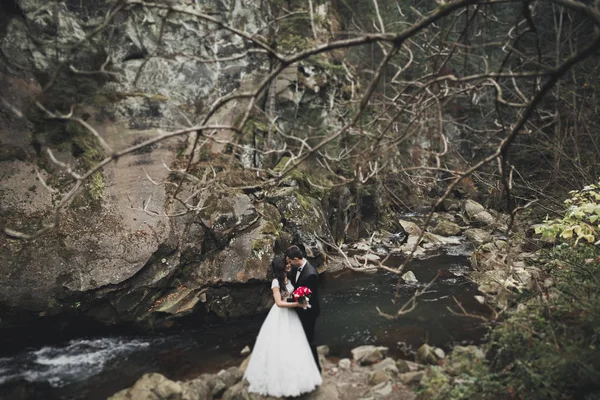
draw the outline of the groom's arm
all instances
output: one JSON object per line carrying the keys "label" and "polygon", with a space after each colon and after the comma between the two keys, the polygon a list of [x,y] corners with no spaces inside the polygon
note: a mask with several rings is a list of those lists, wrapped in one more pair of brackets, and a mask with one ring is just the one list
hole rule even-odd
{"label": "groom's arm", "polygon": [[317,274],[312,274],[307,277],[304,286],[307,286],[313,293],[317,293],[318,287],[318,278]]}

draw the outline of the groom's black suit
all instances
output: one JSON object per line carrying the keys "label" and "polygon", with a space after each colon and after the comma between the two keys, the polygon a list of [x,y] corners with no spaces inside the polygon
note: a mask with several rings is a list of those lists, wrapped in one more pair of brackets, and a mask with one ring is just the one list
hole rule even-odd
{"label": "groom's black suit", "polygon": [[292,268],[288,277],[295,289],[302,286],[308,287],[312,292],[309,303],[311,307],[306,309],[296,308],[316,363],[317,366],[320,372],[321,368],[319,361],[318,356],[314,342],[314,333],[316,320],[320,313],[318,281],[318,271],[307,261],[296,281],[297,272],[297,268]]}

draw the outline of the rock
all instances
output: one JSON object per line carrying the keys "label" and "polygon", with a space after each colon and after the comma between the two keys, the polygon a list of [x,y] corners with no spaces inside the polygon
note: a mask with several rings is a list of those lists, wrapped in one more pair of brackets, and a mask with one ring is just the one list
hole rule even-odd
{"label": "rock", "polygon": [[322,356],[328,356],[329,354],[330,349],[329,348],[327,345],[322,345],[317,347],[317,353]]}
{"label": "rock", "polygon": [[347,370],[351,368],[351,363],[350,359],[346,358],[341,358],[338,363],[338,367],[342,370]]}
{"label": "rock", "polygon": [[359,251],[366,252],[370,251],[371,248],[369,244],[362,242],[355,244],[355,249]]}
{"label": "rock", "polygon": [[411,371],[411,368],[406,360],[401,359],[397,359],[399,360],[396,360],[396,366],[399,373],[403,373]]}
{"label": "rock", "polygon": [[383,382],[375,386],[371,391],[372,394],[379,397],[385,397],[391,394],[393,390],[392,384],[388,381],[389,382]]}
{"label": "rock", "polygon": [[249,346],[247,345],[241,350],[240,355],[245,356],[250,354],[251,352],[251,350]]}
{"label": "rock", "polygon": [[121,391],[110,397],[109,400],[184,400],[183,394],[184,390],[181,384],[170,380],[158,373],[150,373],[142,376],[132,387]]}
{"label": "rock", "polygon": [[210,399],[212,397],[211,390],[207,383],[204,379],[200,378],[196,379],[182,383],[183,389],[183,399],[198,400]]}
{"label": "rock", "polygon": [[247,384],[244,382],[239,382],[234,385],[230,387],[223,393],[222,400],[251,400],[251,396],[248,392],[247,388]]}
{"label": "rock", "polygon": [[217,373],[214,387],[212,389],[212,397],[221,397],[227,389],[235,384],[241,380],[243,376],[243,372],[237,367],[231,367],[226,370],[222,370]]}
{"label": "rock", "polygon": [[372,364],[383,359],[387,355],[388,349],[387,347],[381,347],[370,345],[364,345],[351,350],[352,355],[354,360],[360,365],[367,365]]}
{"label": "rock", "polygon": [[434,348],[433,352],[438,359],[442,359],[446,357],[445,353],[442,349],[438,348]]}
{"label": "rock", "polygon": [[385,359],[378,363],[373,366],[373,370],[377,371],[381,370],[393,373],[398,373],[399,371],[395,361],[391,358],[385,358]]}
{"label": "rock", "polygon": [[410,240],[410,236],[416,236],[418,237],[421,233],[421,229],[416,223],[404,220],[399,220],[399,222],[409,236],[409,240]]}
{"label": "rock", "polygon": [[473,297],[475,298],[475,300],[480,304],[484,304],[485,302],[485,298],[486,297],[477,295]]}
{"label": "rock", "polygon": [[227,389],[228,387],[225,383],[224,381],[217,379],[215,382],[214,386],[212,387],[211,396],[217,398],[222,397],[222,396]]}
{"label": "rock", "polygon": [[449,245],[457,245],[461,243],[461,238],[454,236],[447,237],[438,235],[428,232],[426,232],[423,237],[423,243],[424,241],[423,248],[438,248]]}
{"label": "rock", "polygon": [[365,260],[369,262],[376,262],[380,260],[382,258],[381,257],[377,255],[372,253],[367,253],[369,254],[359,255],[355,255],[356,259],[362,262],[366,261]]}
{"label": "rock", "polygon": [[417,258],[422,256],[425,255],[425,251],[422,247],[418,246],[417,243],[420,243],[418,237],[416,236],[410,236],[407,242],[403,245],[394,249],[395,251],[399,251],[406,254],[411,252],[415,246],[417,244],[417,246],[414,252],[414,256]]}
{"label": "rock", "polygon": [[403,274],[401,278],[405,281],[404,282],[413,284],[418,283],[418,281],[415,275],[412,271],[407,271],[407,272]]}
{"label": "rock", "polygon": [[445,236],[454,236],[459,234],[462,228],[456,223],[445,220],[440,220],[433,230],[433,233],[438,235]]}
{"label": "rock", "polygon": [[447,211],[456,211],[460,210],[460,201],[456,199],[445,198],[442,204],[443,205],[443,209]]}
{"label": "rock", "polygon": [[[345,400],[345,398],[341,396],[337,385],[333,382],[329,382],[328,383],[326,379],[319,388],[312,392],[301,396],[300,398],[303,400]],[[265,398],[263,396],[259,398],[254,398],[251,400],[261,400]],[[272,398],[267,398],[270,400],[277,400]]]}
{"label": "rock", "polygon": [[465,230],[464,234],[467,239],[471,240],[480,244],[487,242],[491,240],[491,235],[486,231],[482,229],[476,228],[473,228]]}
{"label": "rock", "polygon": [[243,360],[239,367],[240,371],[243,373],[245,373],[246,370],[251,357],[251,354],[250,354]]}
{"label": "rock", "polygon": [[[304,248],[320,246],[322,240],[328,242],[333,240],[329,226],[328,219],[324,213],[324,209],[320,201],[315,198],[295,190],[290,193],[283,193],[277,190],[267,193],[265,200],[269,203],[274,205],[285,221],[285,228],[294,238],[294,242]],[[316,268],[321,266],[311,261],[311,264]]]}
{"label": "rock", "polygon": [[420,383],[423,378],[425,375],[424,371],[416,371],[412,372],[409,372],[401,374],[397,378],[404,384]]}
{"label": "rock", "polygon": [[389,381],[391,379],[390,375],[387,371],[383,370],[375,370],[370,373],[369,378],[369,383],[372,387],[373,386],[380,384],[380,383]]}
{"label": "rock", "polygon": [[482,211],[474,216],[473,219],[476,221],[481,222],[488,225],[495,225],[497,222],[496,218],[493,216],[487,211]]}
{"label": "rock", "polygon": [[481,224],[488,225],[492,226],[502,231],[506,231],[508,227],[507,228],[506,221],[507,217],[501,214],[493,215],[482,206],[478,203],[471,200],[467,200],[463,205],[464,210],[467,218],[470,222],[477,222]]}
{"label": "rock", "polygon": [[469,219],[474,219],[475,216],[481,212],[485,212],[485,207],[484,207],[480,204],[472,200],[468,199],[463,204],[463,208],[465,212],[465,213]]}
{"label": "rock", "polygon": [[425,365],[418,363],[409,361],[405,361],[406,364],[409,368],[410,372],[412,372],[422,370],[426,368]]}
{"label": "rock", "polygon": [[418,350],[416,356],[416,360],[418,363],[436,365],[441,357],[438,357],[438,353],[437,355],[435,351],[437,349],[433,347],[426,344],[423,344]]}

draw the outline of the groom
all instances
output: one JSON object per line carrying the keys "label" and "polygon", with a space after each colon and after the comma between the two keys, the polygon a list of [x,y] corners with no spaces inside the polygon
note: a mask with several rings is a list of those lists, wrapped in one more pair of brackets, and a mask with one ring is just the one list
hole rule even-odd
{"label": "groom", "polygon": [[285,251],[286,261],[293,267],[288,278],[293,285],[295,289],[302,286],[308,287],[312,292],[310,299],[310,308],[303,309],[301,308],[295,308],[299,316],[317,366],[321,373],[321,367],[314,342],[314,333],[316,320],[320,313],[318,290],[318,271],[305,259],[301,250],[298,246],[292,245]]}

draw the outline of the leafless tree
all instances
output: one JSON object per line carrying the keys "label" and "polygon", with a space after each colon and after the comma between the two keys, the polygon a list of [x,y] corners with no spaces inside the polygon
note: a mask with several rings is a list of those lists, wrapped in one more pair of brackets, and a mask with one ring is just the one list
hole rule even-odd
{"label": "leafless tree", "polygon": [[[68,49],[72,57],[99,36],[108,33],[117,16],[129,15],[148,8],[162,17],[154,51],[146,55],[141,71],[150,58],[170,56],[162,40],[172,16],[185,15],[243,42],[243,51],[225,56],[215,52],[213,56],[182,55],[207,64],[223,64],[251,56],[270,66],[255,86],[232,89],[201,110],[197,121],[120,150],[111,148],[89,122],[82,118],[75,103],[66,114],[38,102],[36,106],[49,120],[73,121],[92,135],[106,155],[102,160],[83,171],[58,161],[49,148],[47,157],[71,177],[69,186],[60,188],[54,213],[37,232],[21,232],[6,226],[4,233],[14,238],[31,239],[58,225],[61,214],[91,176],[126,155],[173,137],[187,137],[186,162],[181,167],[166,166],[172,173],[173,199],[180,204],[180,213],[199,212],[198,193],[219,180],[219,173],[207,162],[200,175],[195,171],[200,147],[224,153],[236,164],[249,148],[255,160],[244,168],[254,172],[255,180],[235,189],[263,189],[277,186],[307,162],[331,179],[326,182],[308,182],[319,188],[354,184],[363,186],[376,180],[393,195],[397,181],[409,182],[416,196],[437,182],[445,182],[423,223],[422,236],[435,211],[459,186],[479,184],[501,193],[509,212],[515,208],[514,187],[529,188],[527,202],[540,192],[540,172],[518,171],[511,159],[524,160],[531,147],[546,154],[546,164],[556,180],[585,179],[598,171],[586,164],[587,150],[598,146],[592,122],[598,107],[583,94],[592,91],[596,82],[581,82],[576,68],[596,70],[591,61],[600,47],[600,13],[597,3],[562,0],[535,1],[515,0],[458,0],[438,3],[430,9],[418,6],[402,8],[398,2],[374,0],[365,15],[347,5],[338,27],[326,26],[312,0],[302,5],[264,5],[265,28],[253,33],[227,23],[216,14],[182,2],[154,2],[139,0],[120,0],[113,5],[102,22],[89,31],[85,39]],[[302,132],[281,123],[276,104],[277,81],[288,70],[324,61],[337,72],[331,84],[321,85],[308,78],[297,84],[296,95],[301,91],[320,92],[321,111],[336,123]],[[100,75],[119,80],[119,72],[111,69],[111,59],[108,55],[97,70],[83,70],[70,63],[70,58],[59,64],[44,90],[50,90],[61,70],[68,69],[74,74]],[[308,34],[296,35],[296,44],[284,41],[292,20],[304,25]],[[255,118],[265,122],[264,140],[257,141],[250,126]],[[236,115],[232,123],[221,123],[222,113],[229,112],[235,103]],[[412,259],[413,252],[399,268],[380,266],[399,275]],[[20,119],[27,114],[2,101]],[[573,164],[569,172],[563,172],[564,163]],[[476,154],[464,154],[467,147]],[[546,34],[553,31],[552,41]]]}

